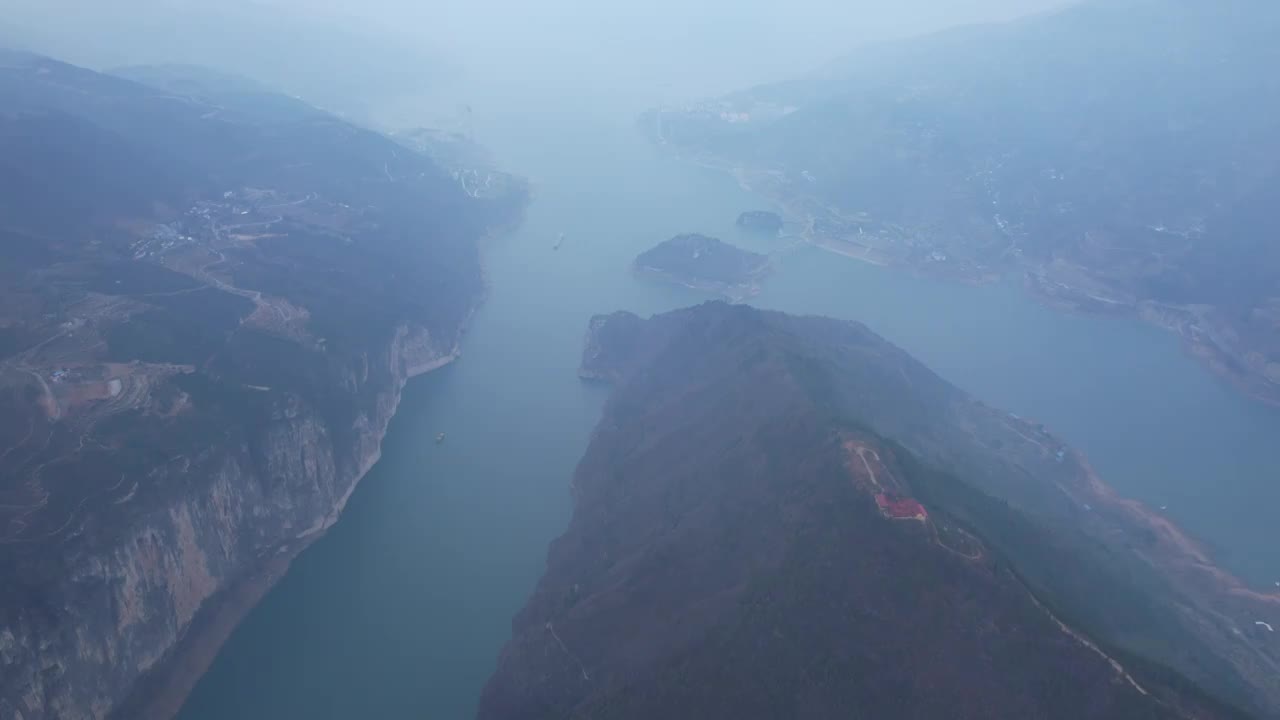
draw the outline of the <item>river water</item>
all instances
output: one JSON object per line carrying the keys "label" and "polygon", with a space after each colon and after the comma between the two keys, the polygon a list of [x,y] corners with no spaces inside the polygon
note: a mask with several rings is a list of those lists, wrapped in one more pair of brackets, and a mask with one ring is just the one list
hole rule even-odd
{"label": "river water", "polygon": [[[542,571],[547,544],[568,523],[568,480],[599,415],[606,389],[578,382],[575,374],[587,321],[593,313],[625,309],[647,314],[698,302],[705,296],[632,278],[627,269],[635,254],[678,232],[700,231],[764,249],[770,241],[738,237],[732,225],[739,211],[762,206],[726,176],[660,155],[639,136],[634,117],[645,104],[610,95],[504,86],[486,98],[472,97],[476,135],[504,168],[531,178],[537,195],[521,228],[485,248],[491,294],[475,317],[459,363],[410,383],[385,441],[383,457],[355,492],[340,522],[304,554],[233,635],[182,711],[183,720],[274,720],[348,718],[454,720],[469,718],[516,612]],[[1280,499],[1280,413],[1248,400],[1187,358],[1172,335],[1134,321],[1063,314],[1033,303],[1012,284],[977,287],[929,280],[806,248],[786,256],[756,303],[766,307],[861,320],[988,403],[1040,420],[1088,455],[1104,479],[1125,493],[1160,507],[1205,543],[1226,566],[1262,586],[1280,579],[1279,531],[1272,518]],[[399,122],[420,117],[412,104],[394,111]],[[552,246],[561,231],[567,236],[559,251]]]}

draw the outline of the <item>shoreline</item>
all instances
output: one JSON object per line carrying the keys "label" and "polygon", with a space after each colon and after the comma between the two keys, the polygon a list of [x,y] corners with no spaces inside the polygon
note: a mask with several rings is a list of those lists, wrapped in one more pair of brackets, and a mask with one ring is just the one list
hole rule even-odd
{"label": "shoreline", "polygon": [[[1023,276],[1023,291],[1033,300],[1056,311],[1090,315],[1121,315],[1160,328],[1177,336],[1185,354],[1213,376],[1225,381],[1247,398],[1272,408],[1280,409],[1280,386],[1270,382],[1262,372],[1237,370],[1241,361],[1217,345],[1204,339],[1209,334],[1196,330],[1187,310],[1171,306],[1162,306],[1150,300],[1139,300],[1135,302],[1105,301],[1087,295],[1077,299],[1048,291],[1033,282],[1034,273],[1030,269],[1016,266],[1012,270]],[[926,272],[928,268],[912,263],[872,257],[879,252],[865,245],[860,253],[852,244],[840,239],[816,237],[807,229],[798,234],[803,242],[824,251],[881,268],[902,268],[921,276],[955,280],[967,284],[982,285],[996,280],[1006,274],[998,272],[981,277],[960,274],[948,277],[945,273]],[[1151,309],[1157,306],[1183,317],[1179,320],[1162,317]],[[744,183],[745,188],[781,205],[775,198]]]}
{"label": "shoreline", "polygon": [[533,194],[532,185],[522,184],[523,196],[511,218],[488,229],[476,240],[480,277],[480,289],[458,324],[453,345],[446,354],[412,365],[400,345],[408,328],[402,327],[391,341],[392,349],[399,348],[399,356],[393,359],[401,366],[403,377],[392,389],[391,405],[386,424],[377,432],[373,450],[361,463],[346,491],[329,512],[269,557],[205,601],[188,627],[162,661],[140,678],[124,700],[107,714],[110,720],[173,720],[181,711],[191,693],[212,665],[226,642],[249,614],[287,573],[293,561],[337,523],[349,500],[368,473],[381,460],[383,440],[398,411],[405,387],[413,379],[452,364],[461,357],[461,344],[478,310],[488,298],[491,289],[484,252],[486,245],[508,234],[521,225]]}
{"label": "shoreline", "polygon": [[[405,365],[405,378],[394,388],[391,411],[386,425],[378,432],[374,451],[363,460],[349,487],[333,508],[312,527],[305,530],[254,568],[207,600],[187,629],[162,662],[142,678],[126,699],[107,716],[112,719],[171,720],[177,716],[193,690],[215,661],[223,646],[248,615],[286,574],[293,561],[337,523],[349,500],[368,473],[381,459],[383,440],[398,410],[404,389],[411,380],[452,364],[461,356],[460,339],[448,353],[430,361],[416,365]],[[459,336],[464,333],[474,312],[474,306],[460,323]]]}
{"label": "shoreline", "polygon": [[[402,368],[403,378],[392,390],[391,406],[386,425],[377,432],[374,450],[361,463],[345,493],[328,513],[254,568],[205,601],[194,619],[163,660],[141,678],[123,701],[108,714],[111,720],[174,720],[227,641],[248,615],[286,574],[293,561],[337,523],[349,500],[368,473],[381,460],[383,440],[398,411],[405,387],[413,379],[450,365],[461,357],[461,342],[479,309],[488,298],[491,288],[484,252],[487,245],[512,232],[521,225],[534,193],[532,184],[522,184],[523,196],[511,218],[488,229],[476,241],[480,274],[480,290],[458,325],[454,342],[449,352],[425,362],[410,364],[403,354],[397,359]],[[402,331],[391,341],[396,348],[403,338]]]}
{"label": "shoreline", "polygon": [[[1227,383],[1244,397],[1270,408],[1280,409],[1280,386],[1273,386],[1262,373],[1236,371],[1239,361],[1216,344],[1203,340],[1205,334],[1194,327],[1194,322],[1186,317],[1190,312],[1171,306],[1161,306],[1153,301],[1141,300],[1134,303],[1109,300],[1104,308],[1100,299],[1088,298],[1089,306],[1078,300],[1041,289],[1027,279],[1034,274],[1023,268],[1014,268],[1023,278],[1023,291],[1031,300],[1055,311],[1086,316],[1120,316],[1159,328],[1176,336],[1184,354],[1212,376]],[[871,257],[873,248],[862,246],[862,253],[846,241],[815,238],[806,232],[799,235],[804,243],[817,249],[880,268],[906,270],[921,277],[954,281],[970,285],[981,285],[996,281],[1004,275],[998,273],[982,278],[931,273],[916,265]],[[1181,314],[1182,319],[1170,319],[1151,308],[1164,307],[1166,313]]]}
{"label": "shoreline", "polygon": [[632,270],[637,276],[644,277],[687,288],[699,292],[713,294],[728,301],[732,304],[742,303],[757,295],[762,291],[759,283],[729,285],[725,283],[709,282],[702,282],[694,280],[688,280],[671,272],[648,266],[635,265]]}
{"label": "shoreline", "polygon": [[[1269,704],[1280,701],[1280,654],[1265,635],[1257,638],[1252,621],[1280,619],[1280,591],[1245,579],[1219,564],[1213,553],[1177,523],[1141,501],[1122,494],[1099,477],[1079,451],[1072,448],[1071,457],[1083,471],[1075,480],[1059,487],[1078,503],[1093,505],[1100,539],[1111,545],[1114,531],[1128,529],[1127,536],[1149,533],[1153,543],[1150,547],[1127,546],[1141,562],[1151,568],[1181,597],[1188,628],[1223,654]],[[1033,300],[1060,312],[1130,318],[1175,333],[1183,350],[1214,378],[1231,383],[1232,389],[1268,408],[1280,407],[1280,387],[1216,340],[1210,309],[1172,307],[1148,300],[1116,298],[1063,284],[1041,287],[1034,269],[1017,263],[999,273],[961,271],[978,269],[957,268],[951,273],[834,237],[815,232],[814,219],[803,201],[785,198],[754,181],[749,170],[716,162],[708,157],[685,158],[704,168],[727,173],[746,191],[757,195],[782,212],[801,241],[818,249],[872,265],[900,269],[919,276],[954,280],[967,284],[986,284],[1016,271],[1022,278],[1022,291]]]}
{"label": "shoreline", "polygon": [[[1141,500],[1128,496],[1106,482],[1093,467],[1084,453],[1035,422],[1016,417],[1006,426],[1034,446],[1041,460],[1048,461],[1055,448],[1065,450],[1065,456],[1057,461],[1067,469],[1066,475],[1049,481],[1070,504],[1080,509],[1077,521],[1083,533],[1110,552],[1151,571],[1164,588],[1159,597],[1179,612],[1181,627],[1230,667],[1256,702],[1267,708],[1280,702],[1280,649],[1268,638],[1251,631],[1255,620],[1280,622],[1280,591],[1241,577],[1215,561],[1212,551],[1171,518]],[[1004,414],[999,410],[988,408],[991,413]]]}
{"label": "shoreline", "polygon": [[1075,493],[1092,501],[1104,527],[1110,525],[1121,529],[1134,528],[1151,537],[1149,548],[1129,546],[1129,550],[1156,572],[1179,597],[1175,602],[1187,616],[1184,626],[1230,665],[1264,708],[1280,702],[1280,655],[1268,639],[1250,631],[1256,621],[1280,622],[1280,590],[1263,591],[1216,563],[1208,550],[1172,520],[1139,500],[1123,495],[1101,479],[1080,451],[1071,449],[1071,458],[1082,472],[1076,488],[1060,487],[1071,498]]}
{"label": "shoreline", "polygon": [[[1021,274],[1025,293],[1037,302],[1056,310],[1091,315],[1123,315],[1173,333],[1180,339],[1184,352],[1212,375],[1227,382],[1247,398],[1271,408],[1280,409],[1280,384],[1274,383],[1264,373],[1251,368],[1243,372],[1239,367],[1243,361],[1205,338],[1210,334],[1193,327],[1194,322],[1187,317],[1195,314],[1186,309],[1163,305],[1152,300],[1106,301],[1107,309],[1085,306],[1084,297],[1095,307],[1104,303],[1083,291],[1078,291],[1079,298],[1066,297],[1031,286],[1035,275],[1032,268],[1015,265],[1008,269]],[[982,285],[1007,275],[1007,271],[992,271],[980,276],[930,272],[927,266],[896,260],[888,256],[872,258],[870,254],[883,255],[868,245],[859,253],[853,243],[838,238],[817,236],[813,229],[813,219],[776,194],[751,182],[750,174],[769,174],[728,163],[707,154],[690,154],[658,137],[654,143],[680,161],[730,175],[743,190],[759,196],[776,206],[789,223],[800,225],[801,229],[793,235],[806,244],[825,251],[882,268],[901,268],[925,277],[952,279],[963,283]],[[1160,316],[1153,308],[1163,308],[1183,316],[1177,319]]]}

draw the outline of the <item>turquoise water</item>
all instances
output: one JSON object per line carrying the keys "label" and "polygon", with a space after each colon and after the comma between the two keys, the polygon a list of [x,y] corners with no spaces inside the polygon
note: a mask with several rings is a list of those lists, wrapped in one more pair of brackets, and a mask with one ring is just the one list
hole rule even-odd
{"label": "turquoise water", "polygon": [[[606,390],[578,382],[575,374],[588,317],[623,308],[646,314],[698,302],[703,296],[634,279],[627,270],[634,254],[678,232],[698,231],[733,239],[736,213],[760,205],[725,176],[660,156],[638,135],[633,118],[639,105],[595,97],[508,88],[491,102],[474,98],[477,135],[504,167],[533,179],[537,196],[521,229],[485,249],[492,293],[475,318],[459,363],[410,384],[384,445],[383,458],[358,488],[339,524],[297,559],[289,573],[234,634],[181,713],[184,720],[360,718],[468,719],[517,611],[542,570],[547,544],[568,523],[568,481],[598,416]],[[1160,506],[1210,546],[1229,567],[1267,586],[1280,575],[1272,513],[1280,504],[1280,413],[1248,401],[1183,355],[1174,336],[1132,321],[1062,314],[1037,305],[1008,285],[975,287],[916,278],[812,249],[789,254],[758,300],[762,306],[862,320],[983,400],[1042,421],[1088,454],[1103,477],[1123,492]],[[561,231],[567,239],[558,252],[551,247]]]}

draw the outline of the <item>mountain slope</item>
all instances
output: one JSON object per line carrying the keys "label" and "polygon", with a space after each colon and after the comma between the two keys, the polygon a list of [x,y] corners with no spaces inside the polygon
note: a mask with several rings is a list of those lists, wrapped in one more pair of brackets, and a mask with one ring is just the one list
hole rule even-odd
{"label": "mountain slope", "polygon": [[1056,303],[1094,311],[1133,313],[1180,332],[1206,362],[1256,396],[1280,403],[1280,253],[1272,207],[1280,193],[1280,168],[1271,149],[1280,144],[1280,84],[1271,70],[1280,60],[1273,38],[1280,29],[1280,7],[1261,0],[1125,0],[1093,2],[1006,25],[978,26],[864,50],[811,76],[736,94],[705,105],[651,115],[653,133],[680,151],[737,171],[748,184],[774,197],[808,228],[811,240],[858,258],[909,265],[924,272],[980,280],[1001,272],[1021,271],[1034,292]]}
{"label": "mountain slope", "polygon": [[456,358],[458,337],[483,290],[476,240],[517,218],[524,199],[520,183],[503,177],[507,193],[479,198],[464,190],[455,175],[399,143],[243,81],[180,67],[134,72],[153,87],[27,54],[0,52],[0,522],[0,716],[34,719],[164,716],[173,711],[235,620],[303,548],[335,520],[357,480],[373,462],[405,379]]}
{"label": "mountain slope", "polygon": [[612,379],[618,385],[573,480],[575,511],[568,531],[551,546],[546,574],[513,624],[513,635],[482,697],[479,718],[804,717],[1236,717],[1236,712],[1209,698],[1181,675],[1221,697],[1273,716],[1278,708],[1274,650],[1260,634],[1236,635],[1252,615],[1280,616],[1280,597],[1241,599],[1234,584],[1189,558],[1185,538],[1103,487],[1079,458],[1042,430],[977,403],[862,326],[713,303],[644,320],[625,313],[594,319],[581,372],[587,377]]}

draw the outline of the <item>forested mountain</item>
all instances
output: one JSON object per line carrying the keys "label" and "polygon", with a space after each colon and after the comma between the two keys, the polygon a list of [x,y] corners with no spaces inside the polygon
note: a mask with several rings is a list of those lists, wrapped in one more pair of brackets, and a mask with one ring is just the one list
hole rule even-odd
{"label": "forested mountain", "polygon": [[481,720],[548,718],[1013,717],[1060,718],[1204,718],[1241,716],[1230,704],[1273,718],[1280,710],[1280,685],[1274,645],[1255,619],[1280,620],[1277,597],[1252,593],[1210,564],[1191,542],[1154,512],[1115,495],[1074,451],[1039,426],[976,401],[861,325],[714,303],[644,319],[624,312],[592,320],[582,375],[616,385],[573,481],[574,513],[568,530],[551,546],[546,573],[513,624],[513,634],[481,699]]}

